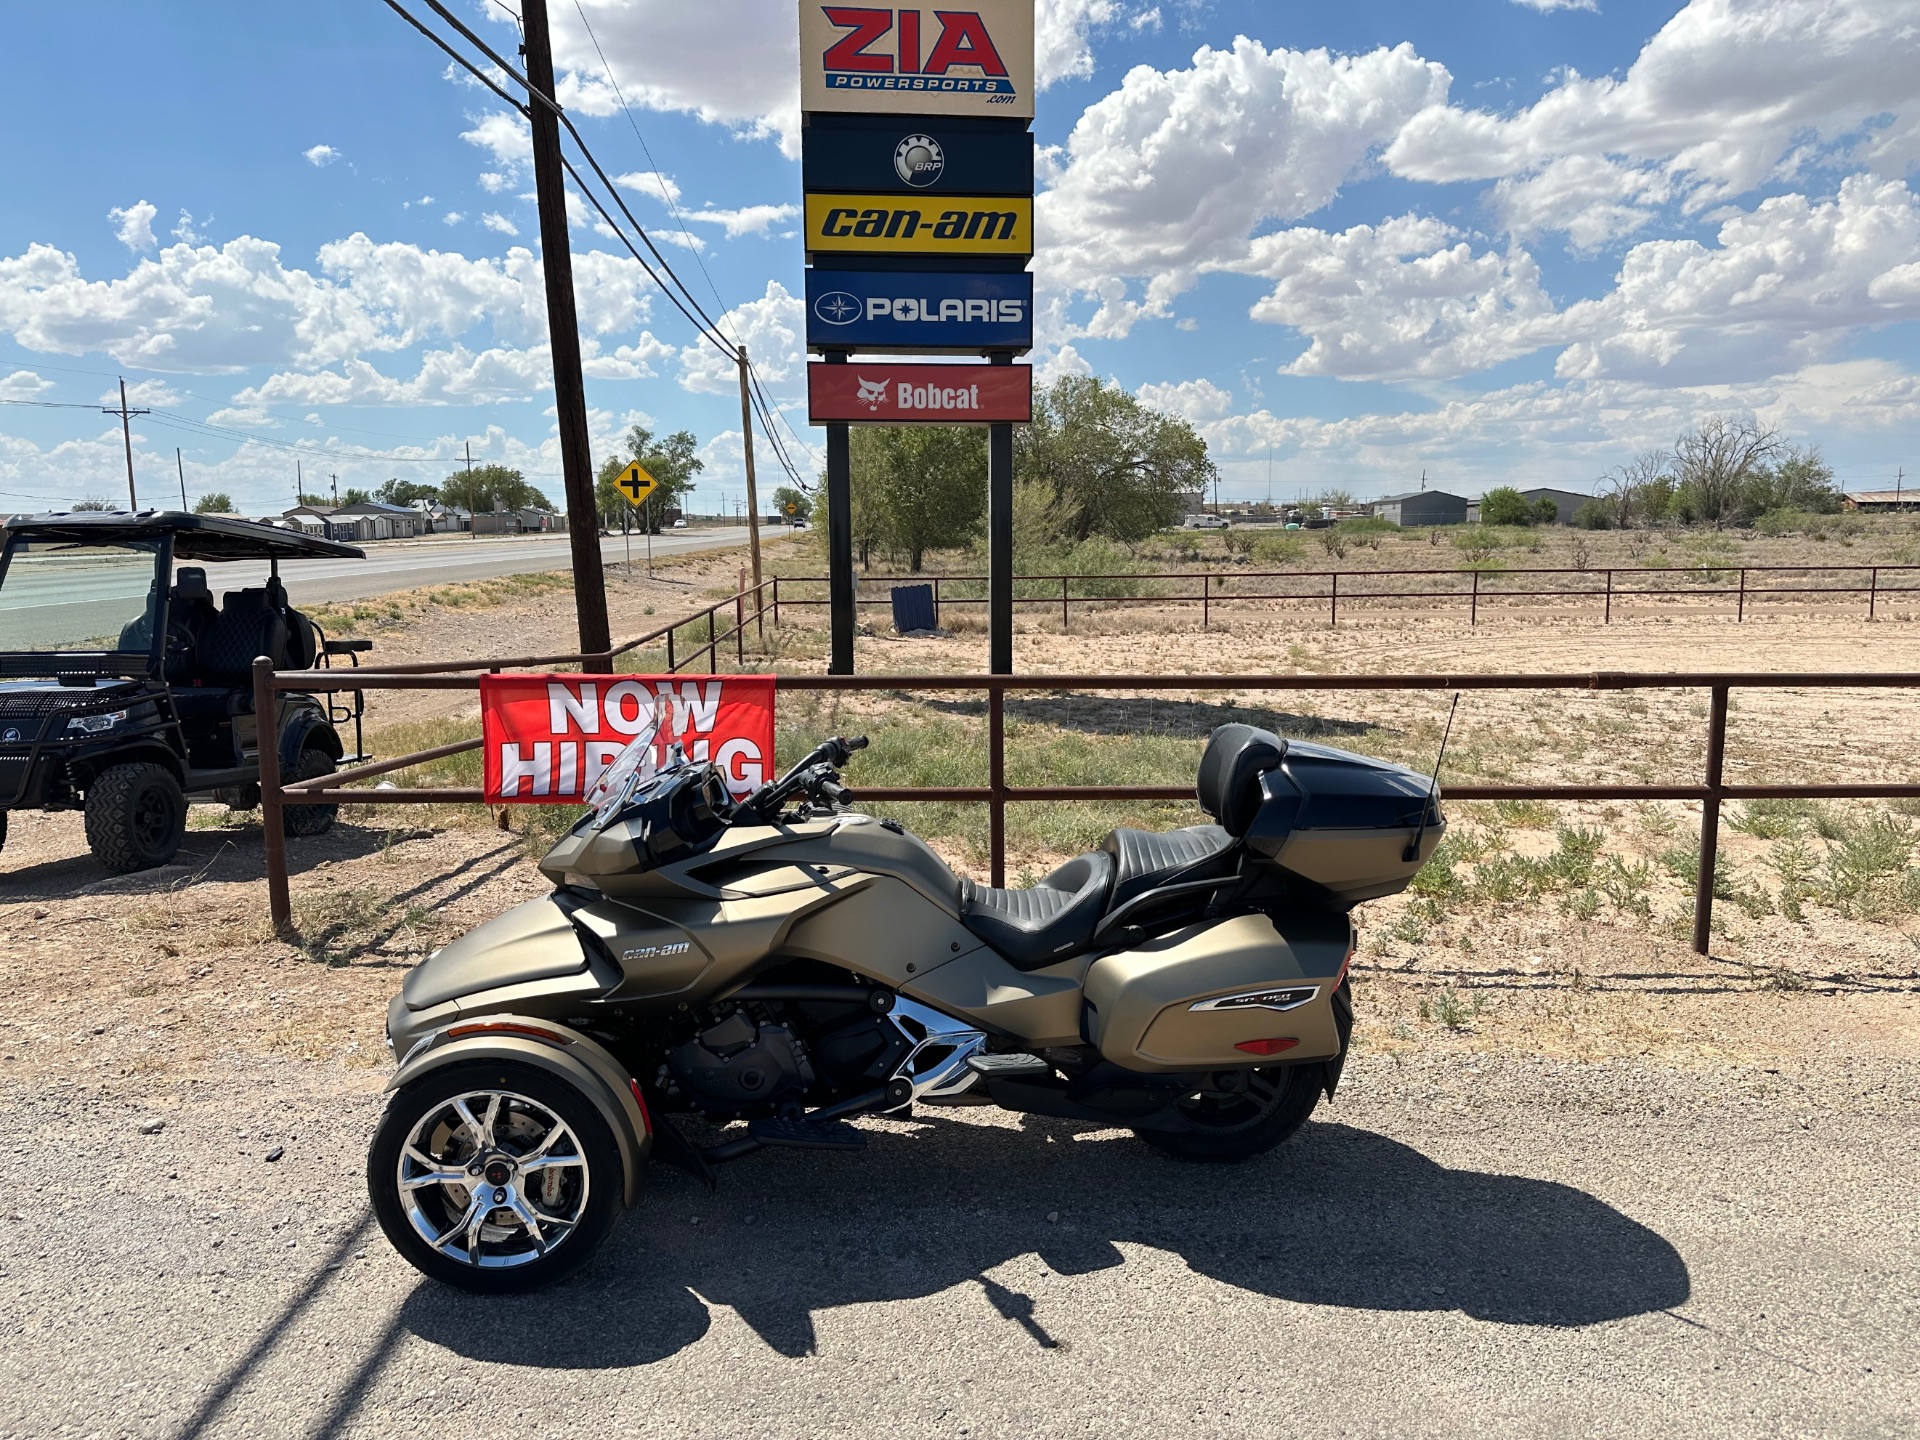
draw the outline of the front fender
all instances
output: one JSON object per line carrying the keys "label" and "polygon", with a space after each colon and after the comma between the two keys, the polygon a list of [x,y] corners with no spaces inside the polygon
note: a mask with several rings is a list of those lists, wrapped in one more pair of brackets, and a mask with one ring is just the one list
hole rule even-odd
{"label": "front fender", "polygon": [[386,1088],[390,1094],[447,1065],[477,1060],[509,1061],[531,1065],[575,1086],[594,1106],[614,1136],[622,1163],[624,1204],[636,1205],[653,1139],[650,1121],[634,1081],[609,1051],[582,1033],[544,1019],[493,1014],[478,1019],[456,1021],[426,1037],[411,1049]]}

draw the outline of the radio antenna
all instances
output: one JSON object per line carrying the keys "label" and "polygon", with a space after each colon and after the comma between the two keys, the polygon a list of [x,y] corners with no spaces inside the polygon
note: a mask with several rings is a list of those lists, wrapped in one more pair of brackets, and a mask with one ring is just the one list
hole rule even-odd
{"label": "radio antenna", "polygon": [[1437,792],[1437,782],[1449,739],[1452,725],[1460,696],[1457,691],[1452,699],[1430,780],[1429,788],[1422,809],[1419,822],[1402,855],[1403,864],[1418,860],[1420,847],[1429,824]]}

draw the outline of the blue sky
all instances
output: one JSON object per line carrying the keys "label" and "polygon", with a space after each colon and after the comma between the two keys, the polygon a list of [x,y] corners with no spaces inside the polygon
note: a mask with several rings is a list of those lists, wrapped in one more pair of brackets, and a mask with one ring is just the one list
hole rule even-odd
{"label": "blue sky", "polygon": [[[1040,372],[1108,375],[1203,429],[1234,497],[1340,488],[1373,495],[1428,481],[1467,493],[1510,480],[1578,487],[1711,412],[1747,412],[1823,449],[1849,487],[1879,486],[1920,458],[1920,205],[1908,184],[1920,152],[1918,0],[1716,0],[1689,6],[1520,0],[1304,7],[1230,0],[1042,0],[1040,23]],[[190,495],[221,488],[252,513],[290,504],[295,465],[345,486],[443,475],[465,451],[515,464],[558,495],[534,214],[520,126],[377,0],[298,8],[198,0],[190,9],[122,4],[22,8],[14,17],[14,101],[0,122],[0,402],[0,438],[0,509],[125,495],[118,423],[92,411],[122,374],[152,413],[135,424],[142,503],[177,498],[173,449],[183,449]],[[820,446],[803,420],[794,15],[788,1],[553,0],[564,103],[693,289],[744,339],[802,442]],[[574,230],[597,454],[630,422],[696,432],[708,462],[704,509],[741,496],[739,414],[730,376],[612,240],[582,218]],[[515,43],[505,6],[460,2],[496,46]],[[632,109],[622,111],[581,22],[582,8]]]}

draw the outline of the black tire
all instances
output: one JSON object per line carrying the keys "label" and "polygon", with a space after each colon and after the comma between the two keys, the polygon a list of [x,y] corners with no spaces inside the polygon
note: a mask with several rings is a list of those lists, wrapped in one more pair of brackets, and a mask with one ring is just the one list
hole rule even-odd
{"label": "black tire", "polygon": [[[327,833],[334,825],[339,809],[338,805],[287,805],[282,810],[284,831],[288,836],[311,837]],[[318,747],[308,747],[302,751],[287,781],[309,780],[334,773],[338,767],[332,757]]]}
{"label": "black tire", "polygon": [[1317,1063],[1282,1067],[1262,1067],[1247,1072],[1248,1088],[1246,1094],[1225,1096],[1202,1093],[1180,1101],[1178,1110],[1195,1128],[1181,1131],[1135,1130],[1137,1136],[1158,1151],[1182,1160],[1206,1163],[1237,1163],[1267,1152],[1301,1130],[1315,1108],[1326,1084],[1323,1067]]}
{"label": "black tire", "polygon": [[85,794],[84,825],[89,846],[96,859],[110,870],[125,874],[162,865],[174,858],[184,838],[187,804],[179,782],[168,769],[153,762],[114,765],[96,777]]}
{"label": "black tire", "polygon": [[0,849],[4,849],[8,831],[8,812],[0,809]]}
{"label": "black tire", "polygon": [[[447,1065],[396,1091],[382,1115],[369,1153],[367,1177],[372,1206],[384,1233],[402,1257],[428,1277],[477,1294],[506,1294],[534,1290],[561,1281],[590,1259],[610,1228],[622,1198],[624,1172],[613,1135],[590,1100],[570,1084],[543,1070],[519,1062],[484,1060]],[[500,1211],[488,1210],[474,1261],[467,1235],[455,1233],[472,1190],[439,1183],[412,1190],[421,1225],[441,1230],[445,1249],[438,1249],[416,1223],[401,1189],[403,1150],[416,1127],[450,1113],[455,1098],[476,1092],[506,1092],[550,1113],[571,1130],[574,1143],[556,1153],[578,1153],[586,1192],[573,1223],[543,1252],[529,1254],[530,1242],[496,1235],[490,1255],[485,1230],[513,1230],[489,1223]],[[425,1153],[450,1167],[476,1158],[465,1153],[464,1132],[455,1130],[448,1151]],[[525,1203],[514,1179],[513,1200]],[[543,1207],[540,1218],[552,1220]]]}

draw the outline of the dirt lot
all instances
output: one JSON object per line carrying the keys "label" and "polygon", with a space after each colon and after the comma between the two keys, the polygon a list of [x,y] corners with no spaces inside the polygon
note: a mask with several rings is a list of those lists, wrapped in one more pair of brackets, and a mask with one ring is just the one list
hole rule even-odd
{"label": "dirt lot", "polygon": [[[385,1070],[382,1010],[405,968],[435,945],[541,889],[527,840],[472,812],[382,810],[292,847],[300,944],[274,940],[262,926],[258,818],[199,811],[177,866],[110,879],[85,855],[77,816],[18,816],[0,864],[0,1115],[27,1172],[11,1217],[22,1247],[0,1261],[1,1435],[417,1433],[418,1428],[617,1414],[632,1433],[873,1434],[878,1413],[938,1435],[1071,1427],[1258,1435],[1311,1394],[1339,1394],[1348,1434],[1447,1434],[1465,1406],[1485,1433],[1910,1434],[1920,1419],[1910,1335],[1920,1314],[1920,1245],[1911,1208],[1920,1068],[1920,943],[1911,816],[1883,805],[1735,814],[1713,958],[1685,944],[1691,814],[1674,806],[1455,807],[1448,875],[1363,909],[1354,1088],[1299,1147],[1226,1181],[1141,1165],[1117,1136],[974,1118],[901,1129],[877,1157],[848,1237],[827,1221],[852,1160],[789,1165],[743,1216],[749,1184],[712,1199],[670,1174],[604,1265],[554,1298],[484,1314],[415,1283],[367,1229],[356,1170]],[[1248,606],[1203,635],[1177,616],[1022,624],[1021,669],[1261,672],[1920,669],[1920,626],[1837,617],[1463,624],[1444,616],[1381,616],[1337,631]],[[1446,697],[1314,693],[1287,696],[1035,697],[1013,714],[1024,777],[1114,766],[1183,780],[1207,727],[1229,713],[1430,765]],[[1465,700],[1446,769],[1460,777],[1693,778],[1705,711],[1698,694],[1578,694]],[[1742,777],[1911,777],[1912,696],[1811,691],[1737,695],[1728,767]],[[335,624],[373,634],[387,658],[565,649],[567,595],[536,583],[491,582],[344,608]],[[851,707],[877,728],[869,784],[937,763],[978,766],[978,710],[906,698]],[[701,557],[614,589],[615,629],[639,629],[734,589],[737,558]],[[980,669],[984,640],[971,625],[949,639],[862,638],[863,672]],[[1013,874],[1047,865],[1120,816],[1038,807],[1016,827]],[[459,722],[441,698],[379,699],[376,736]],[[1218,1185],[1258,1181],[1259,1261],[1220,1207]],[[963,869],[981,865],[974,820],[928,812],[938,846]],[[815,665],[824,637],[790,619],[772,645],[778,664]],[[846,717],[795,708],[793,735]],[[1146,806],[1150,824],[1199,818]],[[1005,1122],[1016,1152],[985,1144]]]}

